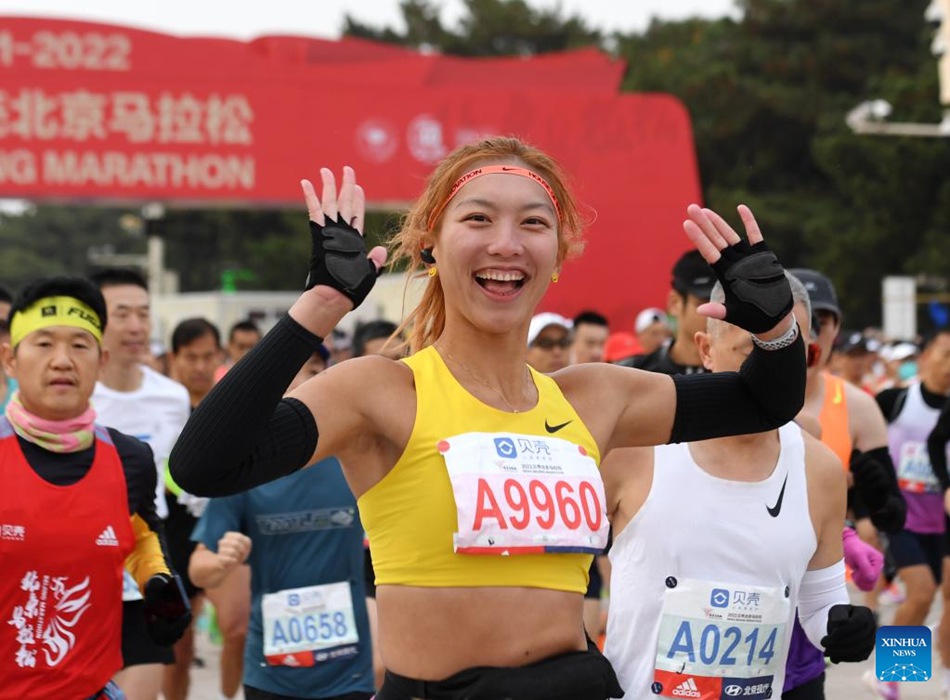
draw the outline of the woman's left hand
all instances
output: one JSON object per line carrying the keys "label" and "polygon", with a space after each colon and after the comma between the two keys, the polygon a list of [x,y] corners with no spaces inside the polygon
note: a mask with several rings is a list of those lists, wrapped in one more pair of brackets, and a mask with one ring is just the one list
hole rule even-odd
{"label": "woman's left hand", "polygon": [[788,329],[787,319],[793,306],[791,289],[780,263],[766,245],[758,225],[750,209],[743,204],[737,208],[748,238],[745,242],[728,223],[714,211],[694,204],[687,208],[688,219],[683,224],[686,234],[713,269],[723,286],[725,294],[725,303],[709,303],[699,306],[698,312],[709,317],[725,320],[758,335],[764,340],[769,340],[771,335],[779,335]]}

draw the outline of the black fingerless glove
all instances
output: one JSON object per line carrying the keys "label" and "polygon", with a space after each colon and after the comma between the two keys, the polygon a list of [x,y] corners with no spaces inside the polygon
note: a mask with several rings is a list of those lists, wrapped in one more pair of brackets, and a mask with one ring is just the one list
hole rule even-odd
{"label": "black fingerless glove", "polygon": [[885,446],[864,453],[855,451],[850,462],[850,469],[854,477],[854,485],[862,501],[867,508],[872,522],[876,528],[890,534],[896,533],[903,529],[906,517],[906,503],[899,489],[889,453]]}
{"label": "black fingerless glove", "polygon": [[191,607],[178,574],[160,574],[153,575],[147,582],[144,593],[144,610],[147,633],[154,642],[162,646],[171,646],[181,638],[192,620]]}
{"label": "black fingerless glove", "polygon": [[821,641],[825,656],[828,656],[832,663],[863,661],[869,657],[874,648],[877,625],[872,612],[865,606],[839,605],[831,606],[828,616],[827,634]]}
{"label": "black fingerless glove", "polygon": [[308,290],[317,285],[326,285],[342,293],[352,301],[355,308],[360,305],[374,285],[378,274],[375,264],[367,256],[363,236],[353,227],[338,218],[336,222],[328,219],[326,225],[322,226],[310,220],[312,243],[309,274],[304,288]]}
{"label": "black fingerless glove", "polygon": [[726,313],[725,320],[754,334],[764,333],[774,328],[793,308],[793,300],[790,285],[778,260],[763,241],[751,246],[744,240],[720,251],[722,257],[711,266],[724,288]]}

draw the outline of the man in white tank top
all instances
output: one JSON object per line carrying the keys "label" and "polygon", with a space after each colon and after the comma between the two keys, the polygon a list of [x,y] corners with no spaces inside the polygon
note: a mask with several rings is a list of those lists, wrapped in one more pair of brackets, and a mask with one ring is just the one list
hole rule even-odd
{"label": "man in white tank top", "polygon": [[[702,700],[732,696],[764,700],[781,695],[789,639],[796,609],[809,639],[836,662],[865,660],[874,648],[875,623],[868,608],[850,606],[845,584],[842,539],[846,502],[846,477],[836,456],[792,422],[778,431],[611,453],[601,465],[613,529],[611,599],[605,652],[629,698],[663,697]],[[714,371],[735,371],[752,349],[751,334],[724,322],[710,319],[706,333],[698,333],[696,339],[705,368]],[[808,329],[810,312],[797,293],[795,314],[801,327]],[[721,290],[714,290],[712,300],[722,300]]]}

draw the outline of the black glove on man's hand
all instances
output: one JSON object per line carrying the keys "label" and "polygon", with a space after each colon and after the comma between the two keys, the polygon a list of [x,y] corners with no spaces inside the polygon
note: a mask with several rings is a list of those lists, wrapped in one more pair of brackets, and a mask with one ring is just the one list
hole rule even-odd
{"label": "black glove on man's hand", "polygon": [[154,642],[162,646],[171,646],[181,638],[192,619],[191,607],[179,577],[175,574],[160,573],[153,576],[147,581],[144,593],[144,610],[147,633]]}
{"label": "black glove on man's hand", "polygon": [[311,220],[310,225],[312,244],[309,273],[305,287],[308,290],[317,285],[324,285],[332,287],[350,299],[355,308],[360,305],[372,288],[379,274],[373,261],[368,258],[363,237],[357,229],[342,221],[338,217],[338,221],[328,220],[323,227]]}
{"label": "black glove on man's hand", "polygon": [[869,657],[874,648],[877,627],[873,614],[869,608],[863,606],[839,605],[830,607],[827,626],[828,634],[821,641],[825,656],[828,656],[832,663],[863,661]]}
{"label": "black glove on man's hand", "polygon": [[762,241],[751,246],[744,240],[720,250],[721,257],[711,266],[724,288],[726,313],[725,320],[754,334],[764,333],[776,327],[781,320],[786,317],[793,307],[793,300],[790,285],[784,274],[784,269],[772,251]]}

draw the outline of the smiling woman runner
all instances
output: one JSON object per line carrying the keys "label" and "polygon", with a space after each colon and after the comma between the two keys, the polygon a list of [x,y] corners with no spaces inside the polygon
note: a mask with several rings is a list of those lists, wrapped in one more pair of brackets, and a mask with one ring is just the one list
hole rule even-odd
{"label": "smiling woman runner", "polygon": [[806,355],[791,313],[792,297],[781,266],[765,245],[750,210],[739,208],[750,241],[744,242],[716,213],[692,205],[684,230],[724,281],[727,303],[703,309],[757,334],[757,346],[739,372],[674,378],[605,364],[577,365],[547,376],[526,366],[527,330],[536,306],[565,261],[581,249],[581,219],[558,165],[545,154],[512,138],[494,138],[456,150],[438,166],[395,240],[395,256],[430,275],[422,301],[407,320],[412,356],[399,362],[376,356],[342,362],[281,399],[282,391],[319,342],[370,290],[387,254],[379,247],[366,254],[361,239],[365,198],[352,170],[345,167],[339,197],[331,171],[322,168],[322,197],[303,181],[314,239],[307,290],[263,341],[226,375],[193,415],[170,457],[174,479],[192,494],[226,495],[272,480],[333,454],[339,457],[373,547],[382,655],[388,672],[378,698],[602,700],[623,695],[609,663],[586,641],[581,614],[591,556],[605,545],[608,527],[599,461],[613,447],[658,444],[773,429],[793,418],[802,404]]}

